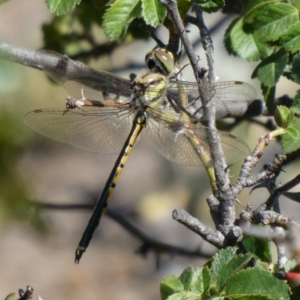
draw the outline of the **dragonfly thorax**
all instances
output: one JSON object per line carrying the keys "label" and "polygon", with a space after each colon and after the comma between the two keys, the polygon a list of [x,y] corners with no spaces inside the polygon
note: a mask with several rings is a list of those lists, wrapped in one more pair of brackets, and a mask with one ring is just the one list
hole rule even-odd
{"label": "dragonfly thorax", "polygon": [[136,98],[141,106],[148,106],[153,108],[157,106],[161,103],[162,99],[162,95],[165,89],[166,85],[166,81],[164,76],[160,74],[156,73],[148,73],[135,79],[133,83],[133,88]]}

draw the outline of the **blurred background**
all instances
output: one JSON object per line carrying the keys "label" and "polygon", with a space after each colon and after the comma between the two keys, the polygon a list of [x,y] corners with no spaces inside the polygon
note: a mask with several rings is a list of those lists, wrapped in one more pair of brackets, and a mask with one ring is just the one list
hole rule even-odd
{"label": "blurred background", "polygon": [[[53,83],[40,71],[1,60],[0,65],[0,293],[0,300],[10,293],[30,285],[35,289],[34,300],[38,293],[44,299],[103,299],[159,299],[159,282],[167,275],[179,275],[187,265],[201,266],[208,258],[163,254],[158,256],[150,251],[146,256],[135,254],[143,242],[106,215],[79,265],[74,264],[74,252],[91,213],[89,210],[54,210],[29,207],[29,200],[55,204],[90,204],[96,201],[102,190],[116,159],[116,155],[103,155],[82,151],[71,146],[48,139],[32,131],[23,124],[23,118],[26,113],[39,108],[56,108],[64,110],[66,93],[61,87]],[[175,165],[160,157],[148,144],[145,135],[132,152],[109,206],[114,212],[121,213],[146,235],[158,241],[192,251],[199,249],[204,253],[213,254],[216,250],[171,218],[174,208],[184,208],[207,225],[212,225],[205,198],[209,195],[209,183],[203,169]],[[24,1],[10,0],[0,6],[0,41],[35,50],[44,47],[42,26],[51,22],[52,18],[44,2],[38,0]],[[221,81],[238,80],[248,82],[256,88],[260,97],[258,82],[250,79],[255,65],[227,55],[222,40],[225,30],[234,18],[217,13],[204,16],[209,29],[222,22],[212,36],[215,48],[215,63],[216,73]],[[127,69],[128,65],[144,65],[144,55],[156,45],[153,40],[143,41],[130,41],[98,60],[89,60],[89,65],[95,68],[115,72],[128,79],[130,73],[142,74],[144,69]],[[244,139],[253,150],[259,136],[266,133],[265,128],[243,122],[234,130],[234,134]],[[244,204],[250,202],[257,206],[269,196],[266,190],[260,189],[249,195],[250,190],[244,190],[239,199]],[[255,170],[257,174],[264,164],[273,160],[274,153],[281,153],[280,146],[273,143],[266,151],[260,164]],[[286,93],[293,96],[297,87],[284,80],[279,83],[278,97]],[[298,216],[296,204],[290,201],[282,206],[282,213],[297,220]],[[285,169],[290,180],[296,172],[297,164]],[[236,178],[241,162],[231,167],[232,181]],[[93,25],[93,29],[104,43],[105,37],[98,25]],[[198,32],[191,29],[190,38],[194,43],[198,38]],[[162,29],[157,35],[167,43],[166,32]],[[199,46],[196,50],[205,66],[205,57]],[[186,79],[193,80],[193,76],[186,71]]]}

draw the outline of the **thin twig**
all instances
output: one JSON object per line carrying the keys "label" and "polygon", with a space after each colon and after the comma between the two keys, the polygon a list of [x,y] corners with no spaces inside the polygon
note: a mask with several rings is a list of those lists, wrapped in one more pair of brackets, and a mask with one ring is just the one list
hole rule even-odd
{"label": "thin twig", "polygon": [[206,26],[203,17],[203,12],[198,5],[194,3],[193,6],[193,10],[195,11],[196,15],[196,25],[199,29],[202,43],[205,53],[208,65],[208,78],[209,82],[215,82],[216,78],[214,70],[214,66],[213,51],[214,51],[213,42],[207,27]]}
{"label": "thin twig", "polygon": [[42,68],[40,67],[35,59],[35,51],[30,50],[20,47],[2,42],[0,42],[0,58],[4,58],[9,60],[15,62],[19,63],[23,65],[42,70]]}
{"label": "thin twig", "polygon": [[[274,138],[275,137],[284,133],[284,130],[279,129],[272,132],[271,132],[264,136],[259,139],[259,142],[253,151],[251,155],[246,158],[243,164],[238,178],[236,182],[232,187],[234,194],[238,195],[241,191],[247,184],[247,180],[249,179],[252,169],[256,166],[263,154],[264,148],[270,144],[270,143]],[[285,158],[285,156],[277,156],[273,162],[276,166],[281,166]]]}
{"label": "thin twig", "polygon": [[187,227],[197,234],[199,235],[206,241],[218,248],[223,248],[227,246],[227,242],[222,233],[217,230],[214,229],[207,226],[201,222],[197,219],[193,217],[184,210],[182,209],[177,209],[173,211],[173,219],[179,222]]}
{"label": "thin twig", "polygon": [[[161,242],[157,240],[150,237],[141,231],[138,227],[134,225],[126,219],[123,214],[117,213],[117,210],[107,209],[105,216],[107,216],[119,224],[119,225],[133,236],[141,240],[142,244],[135,252],[139,254],[146,255],[149,251],[153,251],[157,255],[164,254],[168,254],[173,256],[177,256],[198,257],[208,258],[212,257],[213,253],[206,253],[199,249],[193,250],[186,249]],[[74,210],[88,210],[90,211],[94,209],[94,204],[58,204],[39,202],[32,201],[33,204],[38,206],[44,209],[63,210],[69,211]]]}

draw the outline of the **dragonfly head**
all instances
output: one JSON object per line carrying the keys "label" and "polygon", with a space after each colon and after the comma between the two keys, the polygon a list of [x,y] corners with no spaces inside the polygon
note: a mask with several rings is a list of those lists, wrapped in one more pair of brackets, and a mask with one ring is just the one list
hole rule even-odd
{"label": "dragonfly head", "polygon": [[146,64],[149,70],[153,72],[159,73],[165,75],[165,76],[169,75],[173,72],[174,68],[175,60],[173,54],[165,49],[161,48],[150,51],[146,54],[145,59]]}
{"label": "dragonfly head", "polygon": [[151,72],[146,74],[135,79],[133,83],[132,87],[137,98],[141,101],[143,105],[151,106],[152,107],[157,105],[160,101],[166,85],[166,81],[165,76],[162,75],[158,73],[153,73]]}

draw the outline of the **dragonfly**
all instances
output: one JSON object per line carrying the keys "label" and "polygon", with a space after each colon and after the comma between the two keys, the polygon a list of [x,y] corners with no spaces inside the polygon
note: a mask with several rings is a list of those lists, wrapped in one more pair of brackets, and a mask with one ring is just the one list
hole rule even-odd
{"label": "dragonfly", "polygon": [[[186,99],[187,111],[190,103],[200,101],[198,91],[198,84],[187,82],[169,81],[165,73],[170,73],[170,67],[164,68],[165,58],[161,58],[161,66],[157,67],[153,61],[150,65],[151,70],[131,81],[114,74],[103,71],[97,71],[84,64],[52,51],[38,50],[35,55],[36,60],[45,73],[64,88],[70,96],[67,100],[67,110],[45,109],[37,109],[27,114],[24,119],[26,125],[41,134],[52,139],[68,143],[78,148],[104,154],[119,154],[117,159],[80,241],[75,254],[75,262],[78,263],[86,250],[113,194],[114,190],[133,147],[139,141],[141,131],[146,127],[149,144],[161,155],[172,162],[180,164],[206,168],[206,170],[212,170],[212,163],[207,138],[207,128],[200,123],[192,123],[189,115],[185,112],[180,110],[182,99]],[[232,81],[201,85],[202,95],[212,98],[213,102],[226,108],[226,99],[237,100],[255,100],[255,90],[250,84]],[[244,158],[249,154],[249,148],[244,141],[230,134],[216,130],[228,165],[232,164]],[[163,56],[169,57],[166,51]]]}

